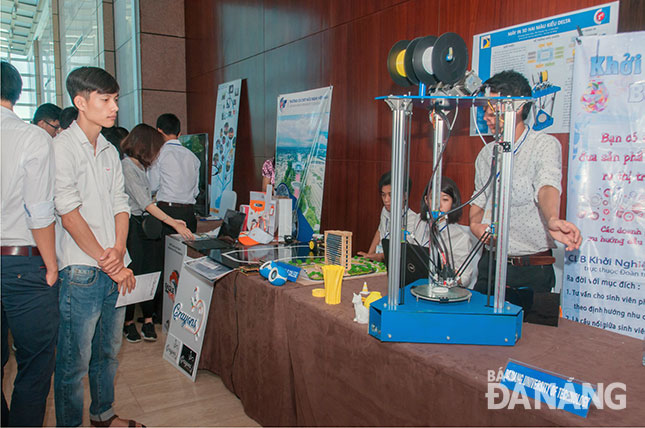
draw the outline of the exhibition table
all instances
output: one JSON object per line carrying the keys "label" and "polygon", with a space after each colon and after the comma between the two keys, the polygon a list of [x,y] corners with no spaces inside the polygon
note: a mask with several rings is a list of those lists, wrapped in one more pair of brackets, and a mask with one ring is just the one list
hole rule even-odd
{"label": "exhibition table", "polygon": [[265,426],[292,426],[297,424],[295,408],[295,401],[287,334],[285,323],[285,295],[301,288],[308,290],[314,287],[290,282],[281,287],[275,287],[257,274],[248,276],[236,271],[228,275],[215,283],[199,368],[205,368],[219,375],[226,387],[240,398],[248,415]]}
{"label": "exhibition table", "polygon": [[[390,426],[412,425],[543,426],[557,425],[576,426],[638,426],[645,422],[645,368],[640,365],[644,342],[563,319],[558,328],[525,323],[521,340],[513,347],[429,344],[389,343],[381,342],[367,334],[367,327],[353,322],[354,313],[350,298],[362,288],[362,280],[343,281],[341,304],[330,306],[310,295],[313,287],[290,283],[282,287],[274,287],[260,277],[247,277],[235,272],[216,283],[200,366],[219,374],[228,388],[239,396],[248,415],[263,425],[349,426],[353,425]],[[509,358],[586,382],[609,384],[620,381],[626,385],[626,392],[618,389],[613,393],[625,393],[627,406],[625,410],[591,409],[586,419],[561,410],[537,409],[533,400],[527,400],[533,409],[526,409],[521,405],[511,409],[488,410],[486,397],[489,370],[496,374]],[[370,291],[386,292],[387,278],[383,276],[368,279]]]}

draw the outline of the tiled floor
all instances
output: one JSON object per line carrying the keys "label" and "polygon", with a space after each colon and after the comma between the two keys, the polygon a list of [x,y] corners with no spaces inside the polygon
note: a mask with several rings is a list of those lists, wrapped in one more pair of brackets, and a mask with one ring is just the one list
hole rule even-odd
{"label": "tiled floor", "polygon": [[[122,417],[135,419],[148,426],[260,426],[245,414],[241,403],[237,397],[225,388],[219,377],[205,370],[200,370],[194,383],[162,358],[162,352],[165,342],[165,335],[159,333],[160,327],[156,325],[159,338],[156,342],[129,343],[124,339],[119,357],[120,365],[117,373],[115,411]],[[3,390],[9,402],[16,371],[16,365],[13,352],[5,368],[5,376],[3,380]],[[48,405],[45,418],[45,426],[55,426],[54,394],[52,381],[52,389],[48,398]],[[84,425],[89,425],[88,409],[89,405],[89,389],[86,377],[85,382],[85,406]]]}

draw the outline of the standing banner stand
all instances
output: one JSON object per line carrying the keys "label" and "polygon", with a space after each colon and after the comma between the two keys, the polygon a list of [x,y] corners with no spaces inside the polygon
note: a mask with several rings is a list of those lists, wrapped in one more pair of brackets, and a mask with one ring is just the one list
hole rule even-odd
{"label": "standing banner stand", "polygon": [[204,337],[213,290],[214,283],[232,270],[206,257],[194,259],[187,254],[187,247],[179,234],[166,236],[163,307],[163,332],[167,334],[166,342],[163,353],[164,358],[188,377],[195,380]]}
{"label": "standing banner stand", "polygon": [[572,118],[569,144],[567,218],[579,228],[584,239],[579,251],[567,254],[563,283],[563,316],[570,319],[637,338],[643,338],[645,330],[645,245],[645,164],[643,160],[645,149],[645,86],[643,61],[645,57],[645,31],[607,36],[581,37],[576,49],[572,99]]}
{"label": "standing banner stand", "polygon": [[221,200],[224,191],[232,191],[237,131],[239,112],[241,85],[241,79],[221,84],[218,87],[214,125],[214,129],[210,187],[210,214],[221,218],[225,213],[220,211]]}
{"label": "standing banner stand", "polygon": [[319,233],[322,206],[329,122],[333,87],[327,87],[307,91],[277,96],[277,109],[275,176],[276,193],[281,196],[289,196],[292,200],[293,213],[296,217],[294,234],[300,242],[308,242],[314,233]]}
{"label": "standing banner stand", "polygon": [[204,336],[213,290],[213,283],[207,280],[200,275],[184,267],[171,315],[171,320],[164,350],[164,358],[179,369],[185,375],[194,381],[196,377]]}

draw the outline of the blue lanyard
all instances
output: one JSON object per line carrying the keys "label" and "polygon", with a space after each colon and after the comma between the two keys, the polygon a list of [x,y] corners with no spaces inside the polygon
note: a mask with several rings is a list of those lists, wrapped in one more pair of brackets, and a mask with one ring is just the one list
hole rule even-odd
{"label": "blue lanyard", "polygon": [[[514,156],[523,144],[528,136],[530,130],[528,127],[524,135],[524,136],[516,148],[514,149],[513,154]],[[496,175],[496,179],[498,179],[501,173],[501,171],[498,171]]]}
{"label": "blue lanyard", "polygon": [[513,152],[513,154],[516,154],[525,141],[527,137],[530,132],[530,129],[527,128],[527,130],[524,136],[517,147],[515,149]]}

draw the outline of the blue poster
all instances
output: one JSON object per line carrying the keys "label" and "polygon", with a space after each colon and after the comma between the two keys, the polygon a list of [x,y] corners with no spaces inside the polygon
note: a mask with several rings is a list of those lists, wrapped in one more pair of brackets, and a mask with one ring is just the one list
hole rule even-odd
{"label": "blue poster", "polygon": [[581,38],[581,44],[576,50],[572,97],[572,116],[569,145],[568,176],[567,219],[577,225],[584,237],[580,250],[566,255],[563,282],[563,314],[566,318],[634,337],[643,338],[645,331],[645,170],[644,156],[645,148],[645,31],[607,36],[591,36]]}

